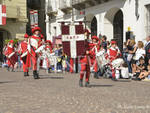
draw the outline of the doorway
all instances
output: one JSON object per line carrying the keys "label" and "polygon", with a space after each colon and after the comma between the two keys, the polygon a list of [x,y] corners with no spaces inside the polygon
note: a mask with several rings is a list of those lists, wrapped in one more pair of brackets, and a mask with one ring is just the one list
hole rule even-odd
{"label": "doorway", "polygon": [[97,36],[97,20],[95,16],[94,17],[91,22],[91,36],[95,36],[93,35]]}
{"label": "doorway", "polygon": [[120,10],[115,14],[113,22],[113,30],[114,38],[117,42],[118,46],[121,51],[123,50],[123,14],[121,10]]}

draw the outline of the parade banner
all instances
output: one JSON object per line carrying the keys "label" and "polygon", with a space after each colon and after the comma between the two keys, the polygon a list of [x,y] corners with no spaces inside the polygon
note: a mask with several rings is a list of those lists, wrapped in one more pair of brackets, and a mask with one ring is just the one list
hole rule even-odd
{"label": "parade banner", "polygon": [[0,5],[0,25],[6,25],[6,5]]}
{"label": "parade banner", "polygon": [[30,20],[31,28],[37,27],[38,25],[38,10],[31,10],[30,13]]}
{"label": "parade banner", "polygon": [[77,58],[77,56],[79,56],[83,55],[84,52],[85,54],[85,38],[84,34],[83,25],[79,24],[81,25],[76,25],[70,24],[72,25],[66,25],[62,24],[62,36],[63,50],[66,55],[67,53],[67,56],[70,56],[72,58]]}

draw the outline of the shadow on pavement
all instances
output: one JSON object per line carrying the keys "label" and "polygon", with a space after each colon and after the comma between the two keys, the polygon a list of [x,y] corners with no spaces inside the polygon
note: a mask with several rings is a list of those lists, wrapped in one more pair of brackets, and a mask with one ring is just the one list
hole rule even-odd
{"label": "shadow on pavement", "polygon": [[62,77],[56,76],[50,76],[40,75],[40,79],[64,79],[64,77],[60,76]]}
{"label": "shadow on pavement", "polygon": [[0,84],[10,83],[14,83],[16,81],[2,81],[4,82],[0,82]]}
{"label": "shadow on pavement", "polygon": [[124,80],[119,80],[116,82],[131,82],[131,80],[127,80],[123,79]]}
{"label": "shadow on pavement", "polygon": [[97,85],[91,84],[90,87],[112,87],[114,85]]}

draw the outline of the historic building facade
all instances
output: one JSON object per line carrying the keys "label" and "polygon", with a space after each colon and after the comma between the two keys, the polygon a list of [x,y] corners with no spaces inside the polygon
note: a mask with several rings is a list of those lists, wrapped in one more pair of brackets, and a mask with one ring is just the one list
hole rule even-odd
{"label": "historic building facade", "polygon": [[4,44],[4,42],[6,39],[23,38],[24,33],[26,33],[26,25],[28,21],[27,16],[27,7],[26,0],[0,0],[0,4],[6,5],[6,25],[0,25],[0,62],[2,59],[2,52]]}
{"label": "historic building facade", "polygon": [[27,7],[26,0],[1,0],[0,3],[1,4],[7,5],[6,6],[6,15],[7,19],[6,21],[6,25],[2,26],[0,26],[0,37],[1,35],[0,39],[1,38],[3,37],[4,39],[9,38],[19,38],[19,36],[20,36],[26,32],[26,23],[28,22],[27,15]]}
{"label": "historic building facade", "polygon": [[77,21],[81,21],[85,20],[88,21],[86,24],[89,30],[90,29],[92,33],[92,35],[97,35],[98,37],[101,33],[101,35],[105,35],[108,37],[108,41],[114,38],[120,43],[118,43],[121,48],[122,48],[123,44],[126,40],[126,33],[128,30],[132,31],[132,36],[136,41],[140,40],[144,40],[147,35],[150,35],[150,0],[54,0],[56,1],[50,0],[46,0],[46,20],[47,38],[52,40],[52,36],[57,36],[61,34],[61,30],[60,23],[58,22],[65,21],[71,21],[72,19],[72,9],[73,7],[74,20]]}

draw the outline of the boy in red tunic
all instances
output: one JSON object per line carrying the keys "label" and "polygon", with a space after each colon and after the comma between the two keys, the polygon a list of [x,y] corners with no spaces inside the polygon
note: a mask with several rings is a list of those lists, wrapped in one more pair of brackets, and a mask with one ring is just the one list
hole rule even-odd
{"label": "boy in red tunic", "polygon": [[[83,78],[85,73],[86,75],[85,86],[88,87],[89,87],[89,83],[90,71],[90,67],[91,65],[94,69],[95,74],[97,73],[98,69],[98,67],[96,59],[96,52],[98,48],[97,47],[97,46],[99,39],[97,36],[93,36],[92,39],[92,43],[88,44],[86,45],[88,45],[85,56],[82,57],[80,61],[81,63],[81,70],[80,75],[79,86],[82,87],[83,85]],[[85,33],[85,36],[88,36],[89,34],[89,33],[87,30]]]}
{"label": "boy in red tunic", "polygon": [[39,79],[39,76],[37,72],[37,63],[38,55],[35,51],[42,45],[41,36],[41,31],[40,27],[36,27],[32,29],[32,32],[33,34],[29,40],[29,42],[31,49],[30,53],[33,66],[33,73],[34,79]]}
{"label": "boy in red tunic", "polygon": [[99,43],[100,45],[99,38],[96,36],[92,36],[92,43],[89,44],[90,50],[89,52],[90,56],[90,66],[93,68],[94,72],[94,77],[97,78],[98,78],[97,71],[98,73],[98,66],[96,58],[96,54],[99,50],[100,48]]}
{"label": "boy in red tunic", "polygon": [[[24,41],[21,42],[19,49],[19,54],[21,54],[21,55],[28,52],[27,48],[28,46],[28,38],[29,38],[28,34],[25,34],[24,37]],[[29,76],[28,70],[29,72],[28,68],[27,64],[28,66],[27,61],[28,63],[27,58],[27,53],[26,55],[21,58],[21,59],[23,62],[23,70],[25,78],[27,76]]]}
{"label": "boy in red tunic", "polygon": [[118,49],[116,41],[112,40],[111,42],[111,46],[110,49],[108,49],[107,53],[106,58],[109,59],[112,71],[112,80],[116,80],[115,75],[115,70],[112,66],[111,64],[113,60],[114,60],[120,57],[121,54],[119,48]]}

